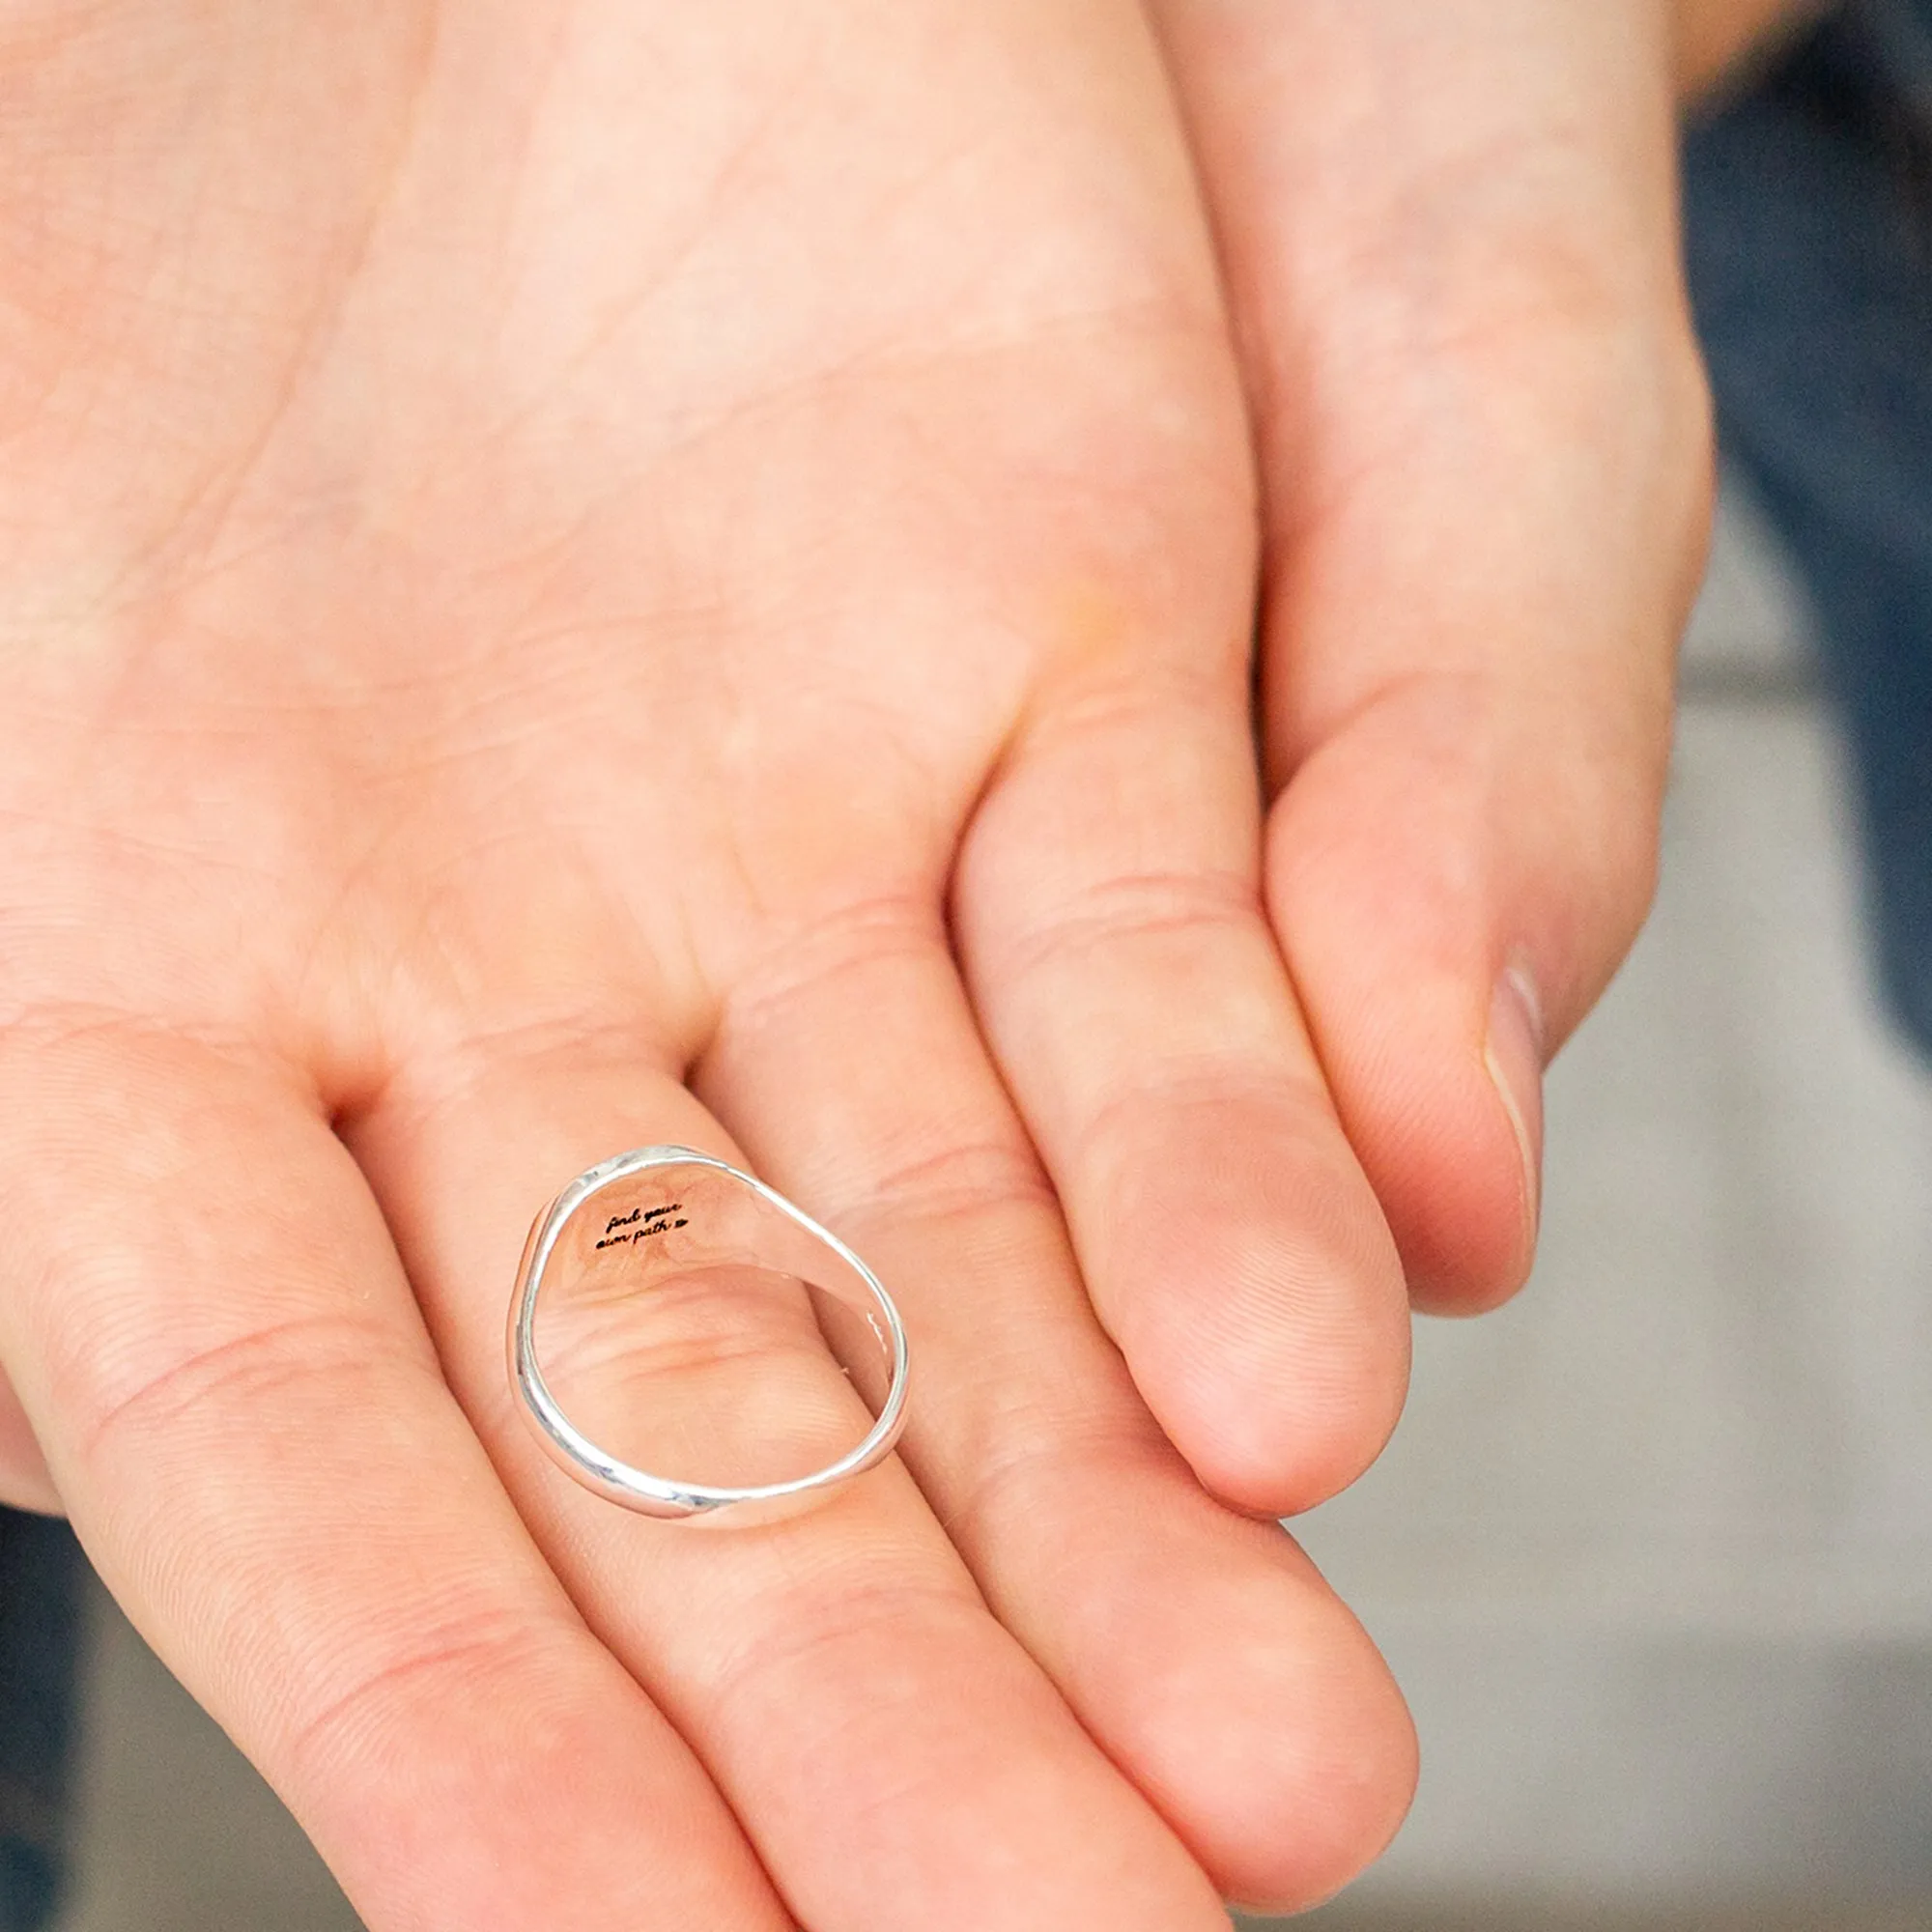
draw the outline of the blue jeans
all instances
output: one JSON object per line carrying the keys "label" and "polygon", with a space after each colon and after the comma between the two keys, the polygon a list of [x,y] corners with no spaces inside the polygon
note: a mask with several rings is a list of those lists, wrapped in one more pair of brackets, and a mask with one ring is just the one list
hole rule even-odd
{"label": "blue jeans", "polygon": [[44,1924],[55,1904],[61,1869],[83,1559],[66,1523],[0,1509],[0,1932],[28,1932]]}
{"label": "blue jeans", "polygon": [[1689,133],[1684,147],[1688,270],[1717,400],[1720,440],[1729,462],[1747,473],[1791,552],[1817,611],[1824,678],[1847,724],[1865,837],[1869,898],[1881,983],[1908,1035],[1932,1058],[1932,0],[1859,0],[1804,39],[1747,98]]}

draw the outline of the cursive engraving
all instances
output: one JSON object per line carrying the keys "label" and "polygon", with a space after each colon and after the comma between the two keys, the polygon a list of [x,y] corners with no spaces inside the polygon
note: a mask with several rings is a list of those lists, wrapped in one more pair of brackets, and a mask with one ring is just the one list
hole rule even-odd
{"label": "cursive engraving", "polygon": [[670,1218],[679,1214],[681,1203],[673,1202],[657,1208],[633,1209],[629,1214],[612,1216],[608,1220],[604,1236],[594,1244],[598,1250],[643,1240],[689,1225],[686,1218]]}

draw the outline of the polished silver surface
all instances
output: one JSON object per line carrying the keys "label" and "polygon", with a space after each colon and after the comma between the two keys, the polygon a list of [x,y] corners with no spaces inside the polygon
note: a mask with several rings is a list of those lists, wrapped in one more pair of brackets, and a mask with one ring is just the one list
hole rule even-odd
{"label": "polished silver surface", "polygon": [[[767,1184],[711,1155],[684,1147],[659,1146],[631,1151],[592,1167],[570,1183],[538,1218],[526,1250],[509,1317],[509,1371],[522,1409],[544,1448],[562,1469],[598,1494],[639,1513],[666,1519],[742,1517],[819,1493],[876,1464],[892,1450],[904,1423],[909,1363],[904,1324],[886,1288],[851,1248]],[[565,1414],[538,1359],[536,1313],[546,1284],[562,1266],[622,1266],[636,1288],[720,1256],[776,1270],[807,1289],[834,1294],[860,1318],[886,1376],[869,1431],[846,1453],[796,1478],[738,1486],[717,1486],[648,1472],[596,1443]]]}

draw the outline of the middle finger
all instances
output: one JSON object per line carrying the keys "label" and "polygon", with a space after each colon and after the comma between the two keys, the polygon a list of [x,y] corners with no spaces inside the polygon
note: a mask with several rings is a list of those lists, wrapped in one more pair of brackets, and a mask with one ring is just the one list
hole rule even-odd
{"label": "middle finger", "polygon": [[672,1717],[724,1791],[789,1903],[813,1932],[1058,1928],[1097,1912],[1112,1926],[1176,1932],[1225,1924],[1210,1887],[1163,1824],[1088,1740],[1044,1674],[995,1620],[902,1466],[891,1461],[800,1517],[720,1533],[638,1518],[582,1490],[548,1464],[513,1412],[500,1337],[514,1262],[531,1211],[570,1176],[628,1146],[674,1143],[733,1154],[722,1131],[646,1046],[599,1039],[523,1052],[497,1045],[416,1066],[357,1129],[354,1144],[394,1228],[449,1377],[538,1542],[595,1630]]}
{"label": "middle finger", "polygon": [[1001,1619],[1046,1667],[1092,1735],[1159,1806],[1229,1896],[1280,1908],[1303,1907],[1339,1887],[1381,1848],[1407,1804],[1413,1740],[1399,1693],[1360,1628],[1278,1524],[1244,1518],[1209,1497],[1163,1435],[1092,1310],[1052,1192],[981,1043],[938,915],[909,899],[895,930],[878,906],[785,939],[767,973],[746,975],[701,1065],[698,1087],[776,1182],[847,1236],[895,1288],[918,1350],[918,1379],[901,1452]]}

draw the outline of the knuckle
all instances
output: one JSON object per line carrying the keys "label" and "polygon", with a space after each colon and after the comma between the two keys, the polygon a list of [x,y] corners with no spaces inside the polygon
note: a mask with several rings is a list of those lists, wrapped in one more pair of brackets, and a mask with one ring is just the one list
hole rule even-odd
{"label": "knuckle", "polygon": [[396,1709],[413,1702],[434,1709],[458,1708],[482,1694],[500,1704],[507,1687],[537,1673],[544,1634],[526,1614],[492,1605],[451,1612],[375,1646],[376,1655],[353,1664],[305,1674],[314,1702],[293,1713],[286,1758],[300,1782],[302,1773],[321,1774],[341,1764],[366,1762],[393,1727]]}
{"label": "knuckle", "polygon": [[955,1634],[969,1644],[981,1634],[986,1613],[960,1584],[884,1574],[885,1565],[905,1561],[906,1552],[891,1539],[883,1539],[860,1558],[802,1576],[787,1595],[782,1615],[750,1618],[734,1637],[720,1644],[711,1659],[719,1692],[725,1702],[747,1712],[754,1725],[768,1710],[796,1710],[801,1683],[864,1680],[868,1662],[917,1638],[928,1642]]}
{"label": "knuckle", "polygon": [[1129,1387],[1122,1386],[1105,1400],[1064,1401],[1020,1367],[1009,1390],[993,1397],[972,1467],[950,1483],[944,1501],[943,1521],[956,1545],[968,1553],[1000,1548],[1016,1530],[1038,1522],[1059,1496],[1098,1493],[1142,1483],[1149,1496],[1175,1483],[1178,1471],[1188,1482],[1181,1457]]}
{"label": "knuckle", "polygon": [[1084,883],[1057,900],[1048,916],[1009,936],[988,966],[1001,978],[1012,980],[1036,977],[1065,966],[1084,976],[1092,971],[1095,953],[1165,943],[1212,941],[1232,931],[1247,931],[1262,915],[1256,882],[1242,872],[1205,869],[1157,869],[1111,872]]}
{"label": "knuckle", "polygon": [[544,1340],[545,1373],[552,1378],[607,1378],[613,1374],[647,1390],[662,1378],[686,1378],[720,1371],[752,1370],[801,1357],[816,1362],[824,1357],[823,1342],[802,1291],[782,1301],[768,1293],[748,1312],[743,1295],[721,1307],[719,1291],[710,1283],[671,1283],[654,1286],[652,1321],[641,1334],[635,1309],[627,1306],[575,1307],[554,1314]]}
{"label": "knuckle", "polygon": [[124,1435],[149,1446],[197,1411],[246,1408],[258,1418],[287,1412],[290,1405],[276,1400],[298,1391],[302,1413],[345,1399],[350,1388],[372,1378],[385,1352],[372,1324],[344,1309],[286,1317],[181,1345],[155,1331],[139,1344],[109,1343],[99,1334],[71,1338],[64,1354],[60,1404],[73,1431],[74,1449],[85,1465],[98,1465],[113,1457]]}
{"label": "knuckle", "polygon": [[[971,1217],[1017,1205],[1050,1206],[1056,1198],[1037,1158],[1016,1134],[992,1133],[915,1151],[865,1177],[867,1214],[885,1212],[902,1221],[926,1223]],[[860,1203],[846,1204],[846,1211],[856,1215]]]}
{"label": "knuckle", "polygon": [[799,1013],[864,990],[864,981],[882,968],[944,956],[947,945],[936,895],[919,885],[841,903],[804,922],[786,922],[775,926],[758,952],[737,969],[715,1031],[736,1042],[751,1040],[768,1031],[795,1024]]}

